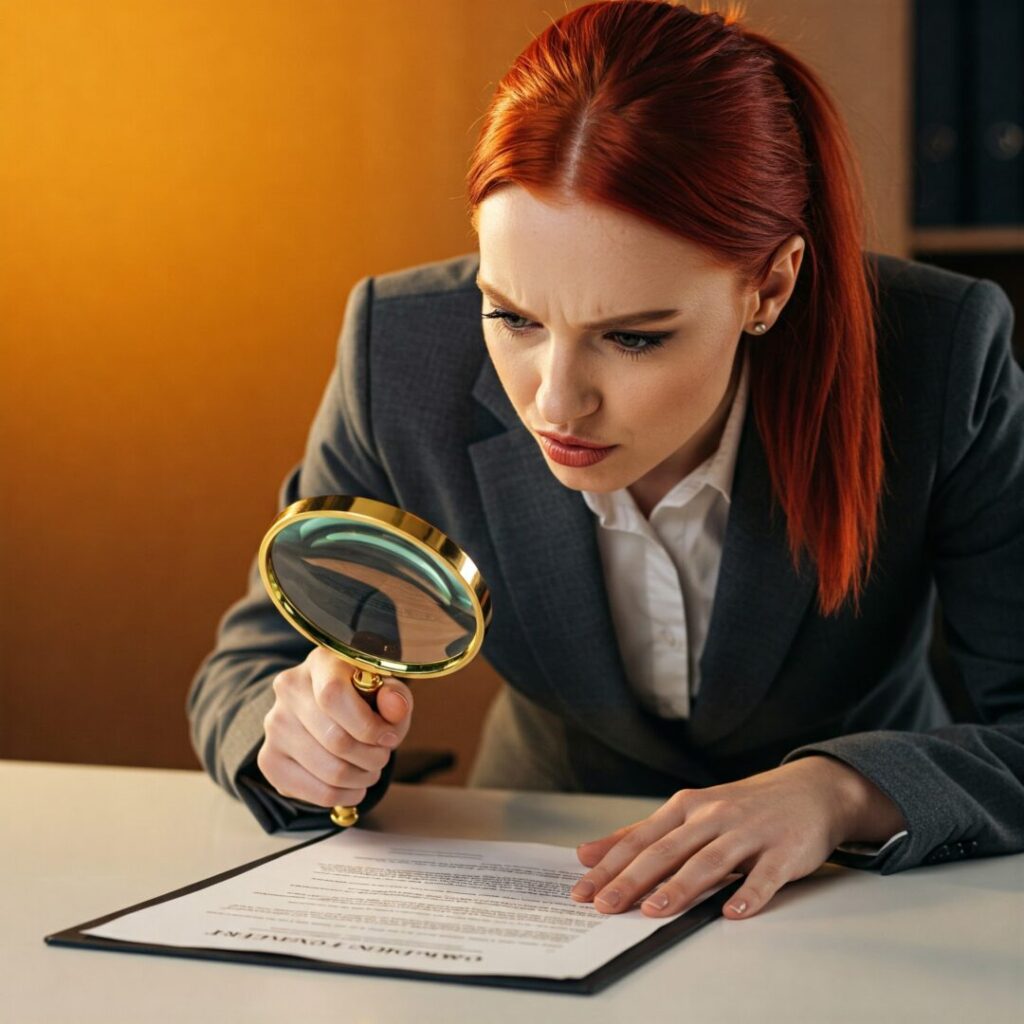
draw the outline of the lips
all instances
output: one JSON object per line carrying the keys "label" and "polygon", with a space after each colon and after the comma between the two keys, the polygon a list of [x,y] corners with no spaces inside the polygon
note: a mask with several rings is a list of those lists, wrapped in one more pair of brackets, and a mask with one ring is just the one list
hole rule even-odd
{"label": "lips", "polygon": [[585,445],[575,445],[565,444],[545,434],[540,434],[540,443],[548,457],[558,464],[574,468],[583,468],[593,465],[607,457],[617,446],[604,446],[596,447],[589,443]]}
{"label": "lips", "polygon": [[571,435],[559,435],[554,433],[544,432],[538,432],[542,436],[567,447],[576,447],[592,449],[606,449],[614,446],[603,445],[599,443],[578,438]]}

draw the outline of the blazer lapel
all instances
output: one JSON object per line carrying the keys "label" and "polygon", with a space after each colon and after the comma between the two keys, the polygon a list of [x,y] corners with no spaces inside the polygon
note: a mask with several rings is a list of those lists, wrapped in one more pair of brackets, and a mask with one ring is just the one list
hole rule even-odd
{"label": "blazer lapel", "polygon": [[637,703],[625,674],[608,603],[593,516],[579,492],[564,487],[550,472],[539,449],[511,406],[489,358],[485,359],[472,393],[508,430],[472,444],[469,449],[495,553],[526,638],[547,678],[536,686],[562,705],[565,715],[614,750],[673,775],[694,775],[695,768],[677,729],[664,728]]}
{"label": "blazer lapel", "polygon": [[710,623],[701,660],[701,687],[690,718],[689,736],[702,748],[737,729],[756,707],[777,674],[816,589],[817,577],[805,556],[798,572],[794,567],[787,545],[785,518],[779,506],[773,507],[771,483],[766,457],[751,408],[745,419],[735,472],[728,523]]}

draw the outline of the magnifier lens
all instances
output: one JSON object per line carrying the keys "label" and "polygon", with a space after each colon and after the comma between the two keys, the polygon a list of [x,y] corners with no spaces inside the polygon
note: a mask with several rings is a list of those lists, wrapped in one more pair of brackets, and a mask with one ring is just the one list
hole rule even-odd
{"label": "magnifier lens", "polygon": [[474,605],[463,578],[400,534],[374,524],[330,516],[310,516],[290,522],[275,534],[268,556],[280,588],[295,610],[321,633],[366,656],[402,663],[411,671],[428,671],[465,653],[476,635],[477,621]]}

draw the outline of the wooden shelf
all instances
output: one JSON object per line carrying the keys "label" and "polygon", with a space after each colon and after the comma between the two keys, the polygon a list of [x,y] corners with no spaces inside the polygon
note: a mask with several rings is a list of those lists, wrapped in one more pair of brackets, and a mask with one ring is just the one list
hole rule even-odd
{"label": "wooden shelf", "polygon": [[910,235],[911,248],[916,252],[995,252],[1024,253],[1024,225],[987,227],[959,227],[913,228]]}

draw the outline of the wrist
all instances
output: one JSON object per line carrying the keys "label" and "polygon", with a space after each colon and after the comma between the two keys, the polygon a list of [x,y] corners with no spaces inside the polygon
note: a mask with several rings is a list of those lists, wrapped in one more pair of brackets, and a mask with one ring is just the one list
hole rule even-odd
{"label": "wrist", "polygon": [[834,809],[835,845],[850,843],[879,843],[887,840],[896,833],[906,828],[906,822],[898,806],[866,776],[837,758],[826,755],[816,754],[807,758],[821,763],[817,767],[828,775],[833,790],[831,804]]}

